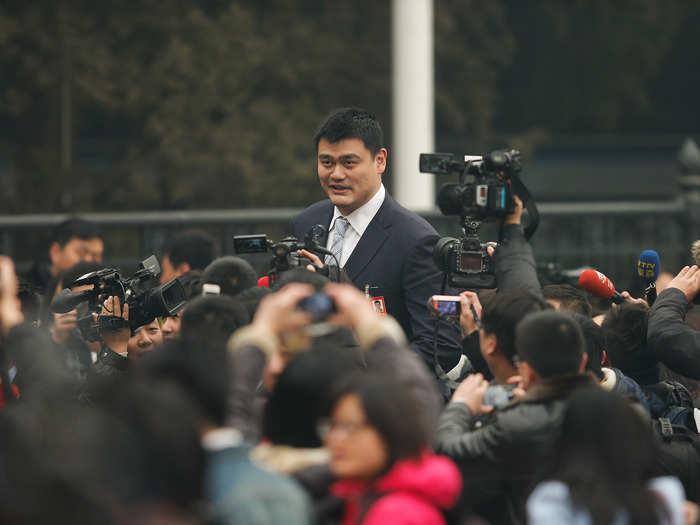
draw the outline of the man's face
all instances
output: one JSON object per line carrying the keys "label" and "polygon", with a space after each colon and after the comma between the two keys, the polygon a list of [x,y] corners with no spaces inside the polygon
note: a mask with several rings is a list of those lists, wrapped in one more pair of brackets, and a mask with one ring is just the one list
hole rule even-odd
{"label": "man's face", "polygon": [[86,240],[84,240],[86,253],[85,261],[101,263],[103,255],[104,248],[104,244],[102,239],[98,237],[94,237]]}
{"label": "man's face", "polygon": [[55,242],[51,245],[49,252],[51,263],[51,270],[54,275],[70,268],[81,261],[88,260],[88,254],[87,239],[71,238],[62,248],[59,243]]}
{"label": "man's face", "polygon": [[387,151],[382,147],[375,156],[368,150],[362,140],[357,138],[343,139],[333,144],[322,138],[318,145],[318,173],[321,185],[331,201],[343,215],[348,215],[370,200],[378,190],[381,184],[381,177],[386,168]]}
{"label": "man's face", "polygon": [[166,282],[177,277],[183,273],[174,267],[168,255],[163,255],[161,266],[161,270],[160,281],[161,284]]}
{"label": "man's face", "polygon": [[175,316],[171,316],[163,318],[163,323],[161,329],[164,339],[174,339],[178,337],[180,331],[181,321],[180,315],[178,312]]}
{"label": "man's face", "polygon": [[148,352],[153,350],[162,343],[163,339],[161,330],[157,320],[141,327],[137,333],[129,338],[127,348],[128,358],[132,360],[139,360]]}

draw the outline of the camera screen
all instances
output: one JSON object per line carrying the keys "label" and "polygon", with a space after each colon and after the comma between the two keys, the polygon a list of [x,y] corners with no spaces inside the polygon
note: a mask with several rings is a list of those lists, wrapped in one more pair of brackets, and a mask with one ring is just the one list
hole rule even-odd
{"label": "camera screen", "polygon": [[234,251],[237,253],[265,253],[268,249],[267,239],[266,235],[244,235],[234,237]]}
{"label": "camera screen", "polygon": [[443,301],[441,300],[436,302],[437,310],[438,313],[444,316],[459,316],[461,310],[459,302],[449,301]]}
{"label": "camera screen", "polygon": [[462,252],[460,256],[460,269],[463,271],[467,271],[480,272],[482,269],[482,258],[481,253],[468,253]]}

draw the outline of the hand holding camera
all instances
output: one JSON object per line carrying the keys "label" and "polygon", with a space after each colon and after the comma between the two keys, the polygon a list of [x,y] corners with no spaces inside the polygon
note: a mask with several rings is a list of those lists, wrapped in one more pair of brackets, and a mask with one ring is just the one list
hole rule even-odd
{"label": "hand holding camera", "polygon": [[[122,328],[118,329],[99,330],[104,344],[115,352],[122,355],[126,355],[129,338],[131,337],[131,331],[129,327],[129,305],[125,303],[122,309],[119,297],[108,297],[102,304],[100,316],[100,326],[103,319],[109,319],[118,321],[121,320]],[[93,316],[97,319],[97,314],[93,314]]]}
{"label": "hand holding camera", "polygon": [[313,295],[314,290],[311,285],[299,283],[290,283],[276,292],[266,296],[262,299],[254,317],[252,325],[269,332],[279,338],[284,334],[297,331],[311,323],[313,317],[308,313],[297,308],[301,300]]}

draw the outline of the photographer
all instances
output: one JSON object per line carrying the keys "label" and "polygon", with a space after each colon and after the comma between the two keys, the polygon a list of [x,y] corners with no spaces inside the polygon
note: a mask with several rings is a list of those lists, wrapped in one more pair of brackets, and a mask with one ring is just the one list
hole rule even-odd
{"label": "photographer", "polygon": [[662,363],[678,373],[694,379],[700,379],[700,332],[694,330],[685,324],[685,318],[689,305],[698,294],[700,290],[700,270],[697,265],[684,267],[678,274],[659,295],[650,311],[647,332],[647,343],[650,349]]}
{"label": "photographer", "polygon": [[495,272],[498,291],[513,289],[521,289],[529,291],[540,297],[542,296],[541,286],[537,277],[535,260],[532,248],[525,236],[521,221],[523,209],[523,202],[518,196],[514,194],[515,211],[504,218],[501,230],[501,243],[496,249],[492,245],[487,248],[488,254],[495,258]]}
{"label": "photographer", "polygon": [[[293,357],[294,353],[307,349],[311,344],[307,329],[311,323],[311,315],[298,309],[299,302],[315,293],[313,287],[307,284],[293,283],[263,298],[251,325],[236,332],[229,343],[233,366],[245,356],[247,360],[257,362],[257,370],[249,369],[247,393],[241,390],[241,383],[231,397],[235,404],[236,411],[230,415],[243,432],[256,433],[250,426],[256,424],[249,413],[254,401],[256,387],[264,373],[265,368]],[[323,291],[332,299],[337,311],[328,318],[333,325],[352,329],[362,349],[366,368],[395,378],[416,393],[416,397],[421,400],[421,406],[415,408],[433,429],[440,409],[440,399],[436,391],[434,382],[421,360],[406,347],[404,334],[394,319],[376,314],[363,294],[350,285],[338,284],[327,284]]]}

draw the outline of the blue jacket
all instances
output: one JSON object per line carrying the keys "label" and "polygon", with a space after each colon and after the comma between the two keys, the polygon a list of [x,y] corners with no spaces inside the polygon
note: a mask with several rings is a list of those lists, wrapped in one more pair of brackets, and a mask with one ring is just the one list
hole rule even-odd
{"label": "blue jacket", "polygon": [[208,511],[209,522],[219,525],[229,524],[246,525],[306,525],[310,523],[310,508],[306,495],[298,485],[290,479],[261,469],[253,465],[249,458],[250,447],[245,445],[227,447],[217,450],[207,450],[204,492],[209,506]]}

